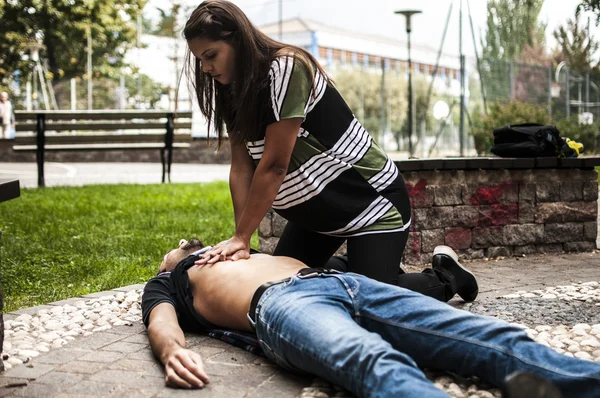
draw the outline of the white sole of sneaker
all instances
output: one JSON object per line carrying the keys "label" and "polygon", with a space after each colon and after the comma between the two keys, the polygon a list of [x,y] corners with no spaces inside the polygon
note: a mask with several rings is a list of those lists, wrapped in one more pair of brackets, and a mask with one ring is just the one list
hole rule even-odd
{"label": "white sole of sneaker", "polygon": [[434,250],[433,256],[440,254],[445,255],[453,259],[458,266],[459,267],[465,272],[469,274],[475,278],[474,274],[464,267],[460,263],[458,260],[458,256],[455,252],[454,250],[447,246],[441,246],[437,246]]}
{"label": "white sole of sneaker", "polygon": [[433,255],[434,256],[438,254],[444,254],[450,257],[456,262],[458,263],[458,256],[455,252],[454,250],[447,246],[441,245],[437,246],[434,250]]}

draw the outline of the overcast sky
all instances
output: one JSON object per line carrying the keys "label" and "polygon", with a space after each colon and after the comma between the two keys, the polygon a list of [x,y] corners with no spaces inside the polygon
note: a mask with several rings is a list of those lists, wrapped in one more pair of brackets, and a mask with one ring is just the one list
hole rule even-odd
{"label": "overcast sky", "polygon": [[[414,17],[412,38],[414,43],[427,44],[435,48],[439,48],[450,3],[454,4],[447,36],[444,47],[444,52],[458,54],[459,42],[459,8],[460,0],[342,0],[281,0],[283,19],[301,17],[318,21],[335,27],[393,38],[406,39],[404,16],[394,14],[394,10],[409,9],[419,9],[423,13]],[[559,26],[565,24],[568,18],[573,18],[580,0],[545,0],[540,19],[547,24],[546,38],[551,48],[556,45],[552,32]],[[274,22],[279,18],[279,0],[240,0],[234,1],[249,17],[257,25]],[[487,0],[469,0],[478,50],[481,51],[480,38],[485,35]],[[473,55],[473,43],[468,16],[467,0],[463,0],[463,28],[464,54]],[[173,0],[150,0],[145,11],[151,17],[157,14],[153,10],[157,7],[168,8]],[[591,31],[596,40],[600,39],[600,28],[596,27],[592,18]],[[184,4],[188,6],[198,5],[201,1],[185,0]],[[587,14],[583,21],[587,25]],[[594,57],[598,59],[599,53]]]}

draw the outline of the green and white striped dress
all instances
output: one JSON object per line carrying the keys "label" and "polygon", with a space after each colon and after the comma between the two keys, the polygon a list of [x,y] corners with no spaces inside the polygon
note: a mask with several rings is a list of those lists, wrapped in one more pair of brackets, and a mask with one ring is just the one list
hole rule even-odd
{"label": "green and white striped dress", "polygon": [[[371,137],[353,114],[337,90],[326,82],[324,76],[317,71],[315,75],[315,86],[311,86],[305,67],[291,56],[284,56],[273,61],[270,68],[270,104],[267,125],[284,119],[303,118],[286,176],[272,206],[274,210],[286,219],[307,229],[332,236],[345,237],[376,233],[397,232],[408,228],[411,220],[403,220],[401,214],[389,199],[404,183],[395,164]],[[259,163],[263,153],[265,140],[246,142],[247,149],[255,164]]]}

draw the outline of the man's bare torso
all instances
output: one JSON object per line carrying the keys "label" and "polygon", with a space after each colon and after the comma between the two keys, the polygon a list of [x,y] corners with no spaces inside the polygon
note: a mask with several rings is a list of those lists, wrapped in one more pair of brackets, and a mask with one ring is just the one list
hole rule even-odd
{"label": "man's bare torso", "polygon": [[301,269],[307,267],[302,263],[290,257],[277,257],[261,254],[254,254],[247,260],[218,262],[214,265],[194,266],[189,269],[188,273],[194,297],[194,306],[197,312],[213,324],[226,328],[244,331],[250,331],[250,326],[246,316],[249,309],[252,297],[258,287],[267,282],[286,278],[295,274]]}

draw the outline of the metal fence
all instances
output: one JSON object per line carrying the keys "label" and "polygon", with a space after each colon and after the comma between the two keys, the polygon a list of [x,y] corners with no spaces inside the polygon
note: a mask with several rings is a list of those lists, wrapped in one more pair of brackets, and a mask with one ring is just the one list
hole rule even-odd
{"label": "metal fence", "polygon": [[136,77],[123,76],[115,78],[97,78],[88,86],[87,79],[83,78],[60,80],[41,79],[37,78],[22,85],[17,90],[13,89],[13,96],[12,100],[15,105],[15,109],[26,110],[88,110],[99,109],[108,110],[131,109],[172,109],[173,93],[172,89],[150,82],[146,82],[147,76],[143,81],[144,89],[140,88],[143,82]]}
{"label": "metal fence", "polygon": [[[408,109],[407,82],[408,72],[405,66],[393,67],[384,61],[367,65],[323,63],[327,71],[333,79],[338,89],[356,116],[383,148],[388,152],[409,150],[407,117]],[[457,74],[438,73],[434,79],[431,67],[417,66],[413,71],[413,89],[415,94],[413,103],[414,131],[412,138],[414,156],[420,158],[457,155],[460,153],[459,106],[460,85]],[[473,154],[474,146],[467,129],[464,141],[465,154]]]}
{"label": "metal fence", "polygon": [[[595,132],[600,124],[600,90],[590,74],[577,71],[562,63],[555,68],[515,62],[481,60],[481,76],[474,59],[467,66],[465,96],[466,94],[463,149],[465,155],[475,155],[475,149],[471,134],[477,114],[483,115],[487,106],[496,102],[518,101],[537,105],[547,112],[550,121],[555,124],[569,118],[575,125],[588,125]],[[384,62],[372,65],[334,64],[321,59],[355,114],[387,151],[408,150],[407,99],[407,71],[406,67],[391,68]],[[413,69],[414,93],[415,133],[413,137],[414,155],[420,157],[458,155],[460,151],[460,73],[448,75],[432,67]]]}
{"label": "metal fence", "polygon": [[527,103],[531,103],[546,107],[549,115],[554,121],[577,116],[582,124],[597,121],[600,116],[600,90],[598,86],[592,79],[589,73],[574,70],[564,63],[559,64],[556,68],[540,66],[514,62],[482,60],[481,67],[483,85],[487,102],[516,100]]}
{"label": "metal fence", "polygon": [[[484,104],[500,101],[518,100],[544,107],[554,123],[565,118],[572,118],[580,123],[597,125],[600,120],[600,90],[589,74],[573,70],[563,63],[556,68],[485,59],[481,63],[481,77],[474,59],[467,64],[465,117],[463,149],[466,155],[474,155],[474,146],[470,132],[475,114],[484,112]],[[357,117],[387,151],[407,151],[409,147],[407,117],[408,110],[407,87],[408,72],[405,63],[378,58],[370,63],[334,62],[324,57],[318,57]],[[94,79],[90,88],[85,78],[57,81],[51,81],[38,72],[30,82],[21,83],[18,90],[14,90],[12,99],[17,109],[173,109],[174,92],[164,87],[156,92],[152,92],[153,83],[134,76]],[[436,70],[432,65],[418,65],[413,69],[415,130],[412,140],[415,156],[420,157],[458,155],[460,151],[460,72],[441,67]],[[192,99],[183,83],[177,109],[193,109]]]}

